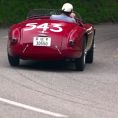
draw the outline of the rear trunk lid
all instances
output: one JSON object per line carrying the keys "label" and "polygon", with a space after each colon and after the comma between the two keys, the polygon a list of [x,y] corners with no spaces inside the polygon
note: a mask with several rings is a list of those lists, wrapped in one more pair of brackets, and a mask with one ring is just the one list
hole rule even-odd
{"label": "rear trunk lid", "polygon": [[27,53],[32,51],[36,53],[35,51],[39,50],[43,50],[43,51],[39,53],[45,54],[49,52],[49,51],[52,52],[52,50],[57,50],[55,51],[59,53],[57,54],[61,54],[62,47],[62,43],[63,43],[63,47],[67,47],[69,35],[75,27],[77,27],[78,26],[74,23],[69,23],[61,21],[52,20],[44,19],[37,19],[33,20],[28,20],[26,23],[25,21],[23,27],[22,25],[21,37],[20,44],[23,45],[23,49],[22,51],[23,53]]}
{"label": "rear trunk lid", "polygon": [[34,20],[30,20],[26,23],[24,23],[24,25],[22,29],[22,32],[21,43],[32,43],[33,45],[33,40],[37,37],[47,37],[51,38],[51,42],[50,46],[58,45],[56,46],[61,47],[61,42],[62,44],[63,39],[68,37],[68,35],[76,25],[77,24],[72,23],[68,23],[61,21],[45,20],[46,19],[41,20],[43,19],[38,19]]}

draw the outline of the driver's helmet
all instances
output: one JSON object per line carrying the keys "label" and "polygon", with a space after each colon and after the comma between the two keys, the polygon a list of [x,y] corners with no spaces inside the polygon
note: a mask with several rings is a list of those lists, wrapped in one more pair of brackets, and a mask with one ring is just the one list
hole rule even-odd
{"label": "driver's helmet", "polygon": [[65,3],[62,7],[62,11],[67,12],[72,12],[73,10],[73,5],[69,3]]}

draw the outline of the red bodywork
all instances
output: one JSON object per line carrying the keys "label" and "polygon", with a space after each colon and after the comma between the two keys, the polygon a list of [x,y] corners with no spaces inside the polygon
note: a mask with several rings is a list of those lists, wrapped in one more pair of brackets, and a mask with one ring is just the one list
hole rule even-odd
{"label": "red bodywork", "polygon": [[[83,39],[84,35],[86,35],[86,30],[92,25],[88,24],[84,24],[80,21],[77,22],[79,23],[71,23],[63,21],[51,20],[50,21],[49,17],[43,17],[41,18],[36,19],[34,18],[28,19],[18,24],[16,24],[11,27],[9,31],[8,48],[8,53],[12,56],[17,56],[22,59],[41,60],[59,60],[71,58],[79,58],[81,55],[82,51],[82,47]],[[51,45],[49,46],[33,46],[33,41],[34,37],[41,37],[39,36],[50,37],[51,37]]]}

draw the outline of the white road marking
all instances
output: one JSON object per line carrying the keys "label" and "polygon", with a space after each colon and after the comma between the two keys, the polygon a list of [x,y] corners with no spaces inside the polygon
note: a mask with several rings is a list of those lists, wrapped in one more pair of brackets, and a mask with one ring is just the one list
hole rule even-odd
{"label": "white road marking", "polygon": [[38,108],[31,106],[20,103],[9,100],[8,99],[0,98],[0,102],[3,102],[14,106],[22,108],[33,111],[38,112],[43,114],[48,115],[55,117],[63,118],[67,118],[68,116],[61,114],[52,112]]}

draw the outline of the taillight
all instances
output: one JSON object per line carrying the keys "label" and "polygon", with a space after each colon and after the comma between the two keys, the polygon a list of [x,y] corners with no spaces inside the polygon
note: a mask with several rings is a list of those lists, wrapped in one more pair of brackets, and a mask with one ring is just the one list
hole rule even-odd
{"label": "taillight", "polygon": [[12,44],[16,44],[20,38],[20,32],[18,28],[15,29],[11,32],[11,36],[9,37],[10,39],[10,43]]}
{"label": "taillight", "polygon": [[18,40],[14,38],[15,39],[11,38],[10,41],[11,44],[16,44]]}
{"label": "taillight", "polygon": [[69,46],[73,47],[75,44],[75,40],[69,40]]}

